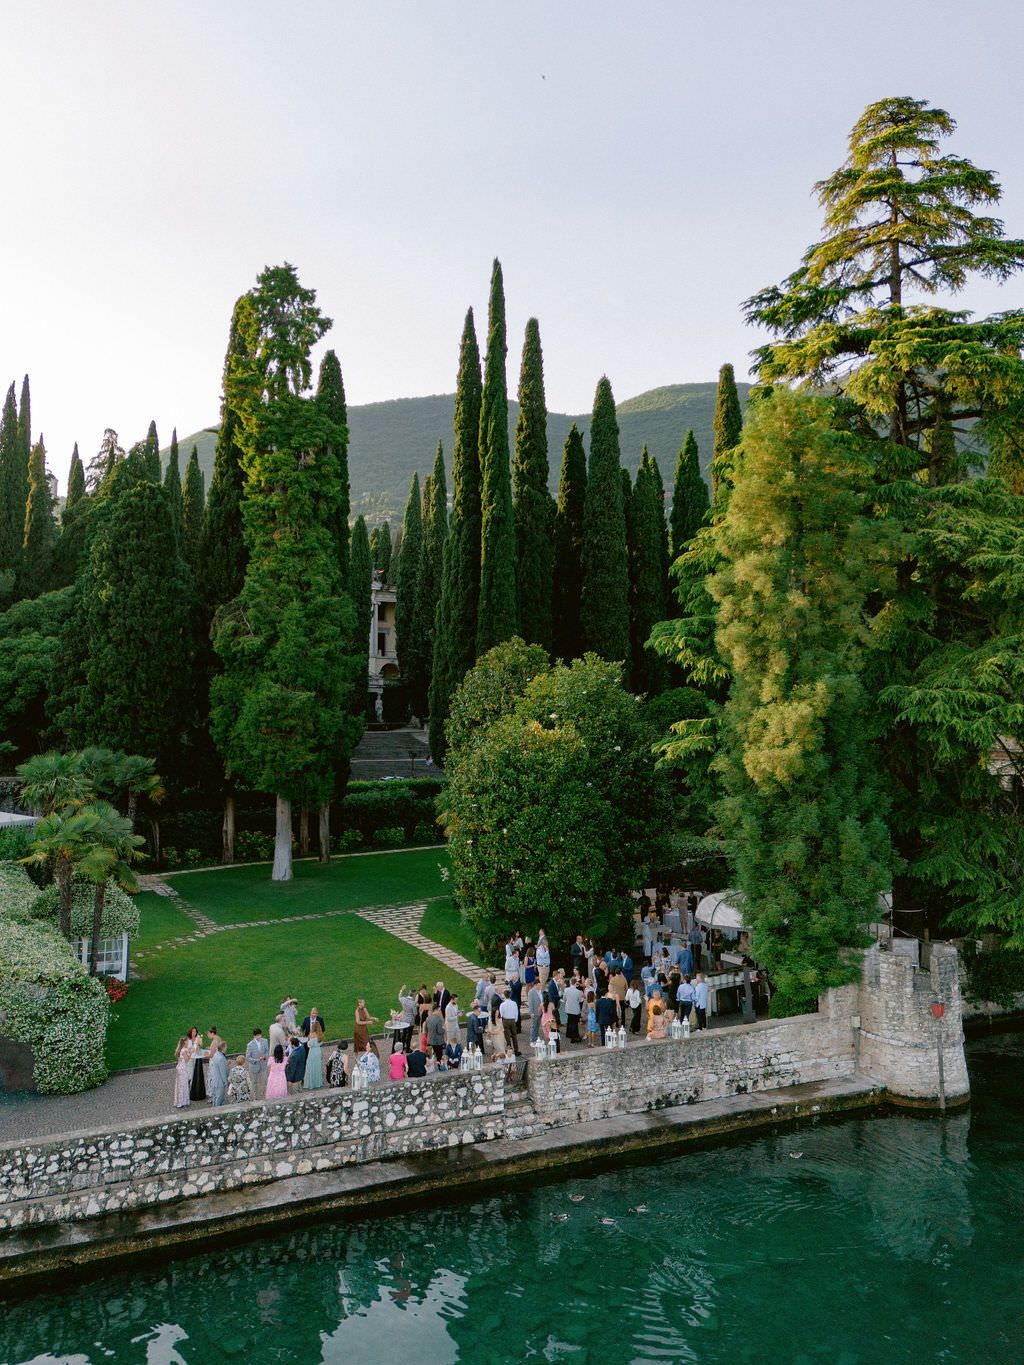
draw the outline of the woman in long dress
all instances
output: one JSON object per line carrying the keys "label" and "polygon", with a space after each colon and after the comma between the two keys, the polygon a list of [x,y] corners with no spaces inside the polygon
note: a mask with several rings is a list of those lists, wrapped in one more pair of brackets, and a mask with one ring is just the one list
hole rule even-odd
{"label": "woman in long dress", "polygon": [[348,1045],[343,1040],[332,1055],[328,1067],[327,1079],[331,1087],[338,1088],[344,1088],[349,1084],[348,1061]]}
{"label": "woman in long dress", "polygon": [[370,1015],[365,1004],[365,999],[359,998],[355,1012],[354,1043],[354,1050],[357,1056],[361,1058],[369,1045],[369,1035],[368,1028],[370,1023],[378,1022],[376,1018]]}
{"label": "woman in long dress", "polygon": [[176,1064],[175,1071],[174,1107],[179,1108],[189,1107],[190,1103],[189,1084],[189,1067],[191,1050],[186,1036],[181,1036],[175,1051]]}
{"label": "woman in long dress", "polygon": [[245,1056],[241,1055],[235,1058],[235,1063],[230,1072],[227,1087],[227,1099],[229,1104],[238,1104],[250,1102],[252,1096]]}
{"label": "woman in long dress", "polygon": [[379,1082],[381,1074],[379,1059],[373,1051],[369,1042],[367,1041],[365,1049],[359,1058],[358,1064],[367,1084]]}
{"label": "woman in long dress", "polygon": [[286,1074],[286,1066],[283,1047],[279,1043],[274,1050],[268,1066],[268,1079],[265,1099],[286,1098],[288,1093]]}
{"label": "woman in long dress", "polygon": [[313,1090],[322,1088],[324,1084],[324,1073],[321,1047],[322,1029],[318,1022],[314,1022],[311,1027],[307,1042],[307,1057],[303,1085],[306,1090]]}
{"label": "woman in long dress", "polygon": [[190,1097],[192,1101],[201,1102],[207,1098],[207,1093],[203,1068],[203,1060],[201,1056],[203,1037],[196,1027],[192,1026],[189,1030],[187,1037],[190,1049],[190,1069],[189,1073]]}

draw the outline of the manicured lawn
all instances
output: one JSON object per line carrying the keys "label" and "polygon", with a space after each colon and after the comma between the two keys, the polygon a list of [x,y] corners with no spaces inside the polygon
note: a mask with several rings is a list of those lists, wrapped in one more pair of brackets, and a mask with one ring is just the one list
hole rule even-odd
{"label": "manicured lawn", "polygon": [[[352,1036],[354,1007],[359,996],[364,996],[371,1013],[386,1021],[402,983],[413,987],[443,979],[466,1000],[472,995],[471,983],[446,970],[439,962],[352,914],[303,924],[231,930],[159,954],[139,964],[145,979],[133,981],[126,999],[113,1011],[116,1017],[108,1033],[107,1056],[111,1070],[172,1060],[178,1037],[193,1023],[205,1034],[215,1024],[232,1051],[242,1051],[256,1024],[266,1033],[281,1000],[289,993],[299,998],[299,1020],[314,1003],[326,1021],[328,1036]],[[230,879],[232,872],[216,874]]]}
{"label": "manicured lawn", "polygon": [[140,892],[135,898],[135,903],[140,912],[140,931],[138,937],[132,940],[131,949],[133,955],[139,949],[148,950],[165,941],[191,934],[194,930],[194,923],[184,912],[176,907],[173,899],[159,895],[154,892]]}
{"label": "manicured lawn", "polygon": [[481,965],[490,965],[481,963],[480,949],[475,933],[464,921],[449,897],[429,903],[420,925],[420,931],[424,936]]}
{"label": "manicured lawn", "polygon": [[178,894],[217,923],[224,924],[279,918],[336,909],[356,909],[370,906],[407,903],[443,894],[445,888],[438,865],[449,866],[445,848],[360,855],[343,855],[322,866],[316,860],[295,862],[292,882],[272,883],[269,865],[252,865],[229,869],[172,875],[167,878]]}

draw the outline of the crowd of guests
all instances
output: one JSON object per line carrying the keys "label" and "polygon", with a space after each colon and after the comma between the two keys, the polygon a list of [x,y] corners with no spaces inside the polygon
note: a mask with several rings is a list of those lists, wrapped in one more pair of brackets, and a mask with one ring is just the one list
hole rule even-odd
{"label": "crowd of guests", "polygon": [[297,999],[291,996],[282,1001],[267,1036],[256,1026],[244,1050],[229,1067],[227,1045],[212,1025],[205,1038],[194,1026],[179,1041],[176,1053],[174,1104],[177,1109],[209,1098],[213,1105],[281,1098],[293,1092],[374,1084],[386,1073],[392,1082],[464,1067],[466,1058],[516,1066],[525,1021],[529,1023],[530,1045],[603,1047],[612,1029],[653,1040],[665,1038],[676,1019],[700,1031],[707,1027],[709,990],[704,966],[718,962],[722,942],[695,921],[689,899],[666,895],[641,899],[639,926],[634,949],[608,948],[602,953],[588,936],[579,933],[564,955],[565,966],[553,966],[551,946],[542,930],[534,943],[515,930],[506,941],[503,973],[482,972],[466,1012],[444,983],[399,988],[398,1007],[384,1026],[393,1043],[383,1062],[369,1027],[380,1022],[359,998],[354,1012],[352,1045],[343,1039],[325,1056],[325,1021],[314,1005],[299,1024]]}

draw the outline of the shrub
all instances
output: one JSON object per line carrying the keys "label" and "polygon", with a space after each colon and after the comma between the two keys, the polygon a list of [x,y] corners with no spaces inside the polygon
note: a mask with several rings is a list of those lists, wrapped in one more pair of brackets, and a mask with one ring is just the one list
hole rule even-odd
{"label": "shrub", "polygon": [[236,835],[235,844],[235,855],[237,860],[241,862],[249,862],[268,861],[273,858],[274,840],[272,836],[252,831],[241,831]]}
{"label": "shrub", "polygon": [[405,833],[401,827],[382,827],[376,831],[375,842],[385,848],[401,848],[405,843]]}
{"label": "shrub", "polygon": [[423,822],[417,825],[413,831],[412,842],[418,845],[433,845],[441,841],[443,837],[435,824]]}
{"label": "shrub", "polygon": [[104,987],[111,1004],[117,1004],[128,994],[128,984],[116,977],[105,977],[103,980]]}
{"label": "shrub", "polygon": [[342,828],[358,830],[365,841],[380,841],[379,832],[385,828],[401,827],[404,841],[412,838],[418,826],[432,822],[435,814],[434,794],[425,795],[415,789],[411,782],[396,781],[366,784],[346,795],[339,809]]}
{"label": "shrub", "polygon": [[335,842],[337,851],[344,852],[358,847],[363,841],[361,833],[357,830],[343,830]]}
{"label": "shrub", "polygon": [[[110,937],[125,933],[132,937],[137,936],[139,929],[139,912],[131,896],[113,883],[108,883],[102,923],[102,934]],[[72,936],[87,938],[91,936],[95,888],[92,882],[75,877],[73,881],[72,902]],[[55,884],[41,893],[37,892],[30,914],[34,920],[46,922],[55,927],[58,923],[59,907],[59,891]]]}
{"label": "shrub", "polygon": [[0,863],[0,920],[18,923],[27,923],[31,918],[31,909],[39,894],[39,889],[28,875],[24,867],[16,862],[4,861]]}
{"label": "shrub", "polygon": [[15,862],[28,854],[29,848],[34,836],[34,827],[22,826],[0,828],[0,862],[7,861]]}
{"label": "shrub", "polygon": [[35,1081],[40,1093],[75,1093],[101,1083],[106,1075],[104,1048],[108,1016],[108,997],[101,981],[88,975],[58,933],[38,923],[19,927],[17,933],[0,933],[0,1030],[8,1038],[31,1045],[35,1055]]}
{"label": "shrub", "polygon": [[967,976],[968,994],[971,999],[979,1001],[990,1001],[1006,1009],[1013,1007],[1017,996],[1024,993],[1024,952],[1001,947],[989,952],[979,952],[973,940],[965,940],[961,954]]}

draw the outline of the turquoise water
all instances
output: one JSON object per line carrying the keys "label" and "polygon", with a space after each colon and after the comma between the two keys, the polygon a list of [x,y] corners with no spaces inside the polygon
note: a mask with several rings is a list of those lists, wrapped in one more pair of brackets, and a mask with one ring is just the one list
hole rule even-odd
{"label": "turquoise water", "polygon": [[974,1107],[944,1120],[893,1116],[855,1118],[785,1131],[652,1164],[626,1166],[555,1184],[531,1182],[477,1202],[292,1233],[0,1307],[0,1359],[8,1365],[128,1363],[339,1362],[439,1365],[443,1362],[570,1362],[574,1365],[698,1362],[702,1365],[888,1365],[951,1362],[990,1365],[1024,1361],[1024,1140],[1024,1036],[1008,1035],[971,1046]]}

